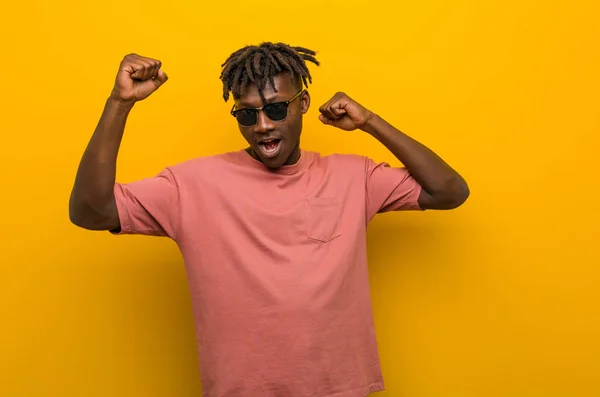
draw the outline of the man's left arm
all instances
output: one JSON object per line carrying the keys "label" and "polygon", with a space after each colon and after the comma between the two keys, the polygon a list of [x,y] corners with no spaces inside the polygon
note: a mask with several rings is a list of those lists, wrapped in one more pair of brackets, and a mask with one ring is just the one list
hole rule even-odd
{"label": "man's left arm", "polygon": [[396,158],[405,166],[407,170],[422,187],[418,202],[421,209],[453,209],[463,204],[469,196],[469,188],[464,178],[429,148],[405,134],[374,113],[364,107],[343,93],[337,93],[319,109],[321,113],[318,117],[323,123],[349,131],[359,129],[368,133],[378,140],[393,153]]}

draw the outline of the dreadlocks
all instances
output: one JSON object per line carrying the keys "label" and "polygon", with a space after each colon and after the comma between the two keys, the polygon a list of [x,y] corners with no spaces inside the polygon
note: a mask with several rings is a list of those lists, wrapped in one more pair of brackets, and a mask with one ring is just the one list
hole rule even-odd
{"label": "dreadlocks", "polygon": [[220,78],[223,82],[223,97],[226,102],[229,98],[229,91],[233,94],[234,99],[240,98],[240,89],[247,83],[255,83],[258,87],[261,98],[264,102],[263,90],[269,82],[276,92],[273,78],[281,72],[288,72],[293,82],[300,78],[306,87],[313,82],[305,61],[310,61],[318,66],[319,62],[314,57],[317,52],[301,47],[293,47],[283,43],[264,42],[257,46],[246,46],[232,53],[222,65],[223,69]]}

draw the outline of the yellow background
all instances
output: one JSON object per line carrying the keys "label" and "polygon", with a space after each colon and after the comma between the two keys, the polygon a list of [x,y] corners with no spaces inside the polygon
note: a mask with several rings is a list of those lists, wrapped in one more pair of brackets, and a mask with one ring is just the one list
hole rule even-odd
{"label": "yellow background", "polygon": [[175,244],[168,240],[145,237],[117,237],[78,229],[69,223],[67,203],[79,159],[96,125],[122,57],[130,51],[162,60],[170,82],[132,111],[119,159],[118,180],[129,181],[153,175],[165,166],[193,157],[240,149],[244,143],[221,97],[220,64],[236,48],[265,40],[282,41],[317,50],[322,67],[313,68],[312,107],[306,119],[302,145],[309,150],[366,154],[377,160],[399,164],[383,146],[362,132],[344,133],[319,124],[317,107],[340,89],[434,150],[461,172],[473,191],[467,204],[455,211],[379,215],[368,231],[372,295],[387,391],[380,395],[394,397],[512,396],[575,397],[600,396],[599,183],[596,155],[600,141],[598,2],[513,0],[495,1],[370,2],[354,1],[253,2],[147,1],[51,1],[7,2],[1,15],[0,83],[2,203],[0,302],[0,396],[199,396],[201,391],[190,303],[184,268]]}

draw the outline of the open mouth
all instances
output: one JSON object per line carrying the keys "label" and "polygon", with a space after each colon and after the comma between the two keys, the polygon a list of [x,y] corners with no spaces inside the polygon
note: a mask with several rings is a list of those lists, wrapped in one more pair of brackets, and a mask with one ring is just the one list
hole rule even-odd
{"label": "open mouth", "polygon": [[280,150],[281,146],[281,139],[268,139],[259,142],[258,145],[262,155],[267,158],[271,158],[276,156]]}

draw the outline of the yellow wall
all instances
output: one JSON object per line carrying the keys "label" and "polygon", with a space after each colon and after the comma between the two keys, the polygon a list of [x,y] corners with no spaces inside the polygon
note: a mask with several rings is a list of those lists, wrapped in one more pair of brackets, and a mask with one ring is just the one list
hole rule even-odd
{"label": "yellow wall", "polygon": [[127,181],[152,175],[166,165],[193,157],[241,148],[244,143],[221,97],[220,64],[237,47],[266,40],[283,41],[317,50],[322,67],[313,69],[313,108],[308,112],[303,147],[324,152],[354,152],[398,164],[385,148],[363,133],[347,133],[326,128],[317,119],[317,108],[336,91],[343,90],[443,156],[465,176],[473,192],[467,204],[456,211],[379,215],[369,231],[372,292],[387,391],[382,396],[398,397],[509,396],[577,397],[600,396],[600,258],[598,254],[599,182],[596,155],[600,144],[599,7],[596,2],[512,0],[497,1],[369,2],[278,2],[271,6],[245,1],[210,2],[209,9],[198,1],[55,1],[7,2],[0,17],[0,85],[2,196],[0,304],[0,396],[200,396],[191,308],[183,265],[173,242],[141,237],[118,237],[80,230],[68,223],[68,197],[80,156],[95,126],[122,56],[131,52],[161,59],[171,79],[158,93],[133,109],[119,160],[118,180]]}

